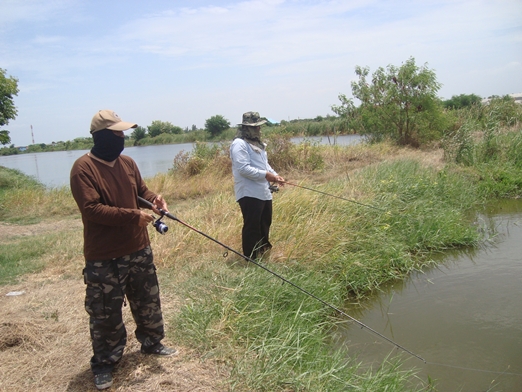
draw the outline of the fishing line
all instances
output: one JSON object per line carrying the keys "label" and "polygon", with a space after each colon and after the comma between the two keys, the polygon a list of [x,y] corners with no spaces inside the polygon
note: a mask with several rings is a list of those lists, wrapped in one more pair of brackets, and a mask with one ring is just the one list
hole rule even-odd
{"label": "fishing line", "polygon": [[237,255],[263,269],[274,276],[312,298],[316,300],[340,314],[346,317],[357,324],[362,328],[364,328],[392,344],[397,348],[402,350],[412,356],[426,363],[425,359],[409,350],[382,334],[336,307],[332,305],[315,295],[275,272],[262,265],[251,258],[246,256],[230,247],[224,244],[218,240],[197,229],[168,212],[158,208],[148,201],[138,196],[138,200],[149,207],[158,209],[162,216],[166,216],[171,219],[178,222],[183,225],[205,237]]}
{"label": "fishing line", "polygon": [[386,211],[380,208],[370,205],[359,202],[352,199],[349,199],[339,196],[328,193],[315,189],[296,184],[285,181],[282,183],[286,184],[304,189],[322,194],[331,197],[354,203],[359,205],[378,210],[383,212],[387,212]]}
{"label": "fishing line", "polygon": [[452,368],[456,369],[472,371],[476,372],[489,373],[501,375],[505,375],[522,376],[522,373],[516,373],[504,371],[496,371],[486,370],[474,368],[464,367],[439,363],[431,362],[429,361],[424,363],[428,365],[439,366],[440,366]]}

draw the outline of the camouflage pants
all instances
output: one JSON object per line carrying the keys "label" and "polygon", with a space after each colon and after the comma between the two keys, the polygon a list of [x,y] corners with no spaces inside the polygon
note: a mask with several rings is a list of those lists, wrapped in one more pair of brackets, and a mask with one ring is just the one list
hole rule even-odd
{"label": "camouflage pants", "polygon": [[164,324],[161,309],[158,281],[151,248],[149,246],[141,250],[129,255],[110,260],[92,261],[87,260],[85,268],[83,272],[86,289],[85,308],[90,317],[90,331],[94,356],[91,359],[91,368],[94,374],[110,371],[121,360],[128,335],[122,318],[122,307],[126,296],[130,304],[131,311],[136,324],[135,334],[143,349],[149,348],[160,342],[164,335]]}

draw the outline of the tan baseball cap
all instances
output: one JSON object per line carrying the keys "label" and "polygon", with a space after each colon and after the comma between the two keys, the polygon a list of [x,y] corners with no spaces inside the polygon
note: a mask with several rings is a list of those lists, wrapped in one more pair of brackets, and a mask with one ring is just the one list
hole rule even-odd
{"label": "tan baseball cap", "polygon": [[90,134],[104,129],[108,129],[118,131],[124,131],[132,128],[136,128],[137,124],[122,121],[120,117],[112,110],[101,110],[93,116],[91,123],[90,130]]}

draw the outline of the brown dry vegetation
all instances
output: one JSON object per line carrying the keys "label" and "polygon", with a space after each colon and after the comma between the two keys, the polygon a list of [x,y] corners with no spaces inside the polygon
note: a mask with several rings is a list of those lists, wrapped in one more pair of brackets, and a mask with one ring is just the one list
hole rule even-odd
{"label": "brown dry vegetation", "polygon": [[[87,315],[83,307],[84,286],[81,274],[83,263],[80,219],[77,215],[74,219],[61,217],[26,226],[0,224],[0,241],[6,243],[22,236],[37,236],[51,233],[60,235],[74,252],[61,255],[51,252],[42,271],[24,276],[18,283],[0,287],[0,391],[58,391],[79,392],[95,390],[89,365],[91,350]],[[167,337],[164,342],[180,349],[180,356],[173,358],[158,358],[142,355],[133,333],[134,325],[128,307],[123,309],[128,333],[128,342],[122,362],[116,371],[112,391],[228,391],[228,369],[220,362],[201,357],[199,353],[170,341],[168,319],[179,310],[182,300],[176,290],[176,276],[168,283],[161,266],[177,262],[168,259],[183,259],[187,263],[203,263],[209,242],[202,238],[200,246],[181,249],[184,237],[192,234],[185,229],[184,234],[177,234],[179,242],[176,248],[169,242],[153,242],[162,293],[162,305],[166,321]],[[339,175],[348,175],[355,170],[384,159],[411,158],[432,166],[440,166],[442,162],[442,151],[437,149],[430,152],[385,146],[379,151],[354,148],[350,156],[339,160],[335,153],[325,158],[327,170],[310,178],[317,184]],[[176,200],[176,211],[181,211],[188,223],[198,214],[197,209],[212,207],[204,204],[191,208],[189,201],[179,202],[184,199],[197,196],[186,191],[194,188],[204,194],[212,191],[215,187],[232,189],[230,177],[224,177],[220,184],[205,182],[172,186],[172,176],[160,176],[148,181],[149,187],[166,196],[167,200]],[[235,226],[225,232],[239,232],[239,211],[234,211],[229,225]],[[289,181],[298,181],[308,176],[301,173],[280,173]],[[238,236],[219,239],[236,249],[239,245]],[[20,296],[6,296],[8,292],[24,291]]]}

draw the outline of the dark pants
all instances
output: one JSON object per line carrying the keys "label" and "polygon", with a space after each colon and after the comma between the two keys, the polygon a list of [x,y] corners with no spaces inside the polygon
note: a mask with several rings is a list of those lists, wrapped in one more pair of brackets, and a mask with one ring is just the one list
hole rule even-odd
{"label": "dark pants", "polygon": [[91,359],[91,368],[94,374],[112,371],[113,367],[121,360],[126,342],[127,335],[122,316],[122,307],[125,295],[128,299],[133,317],[136,323],[135,335],[145,350],[159,343],[164,336],[164,326],[159,295],[159,288],[151,248],[147,247],[142,250],[132,254],[111,260],[93,261],[86,261],[86,266],[84,270],[84,278],[86,286],[85,308],[90,317],[90,331],[94,356]]}
{"label": "dark pants", "polygon": [[238,200],[243,216],[242,241],[243,255],[254,258],[259,257],[273,246],[269,243],[269,232],[272,220],[272,200],[262,200],[250,197],[244,197]]}

